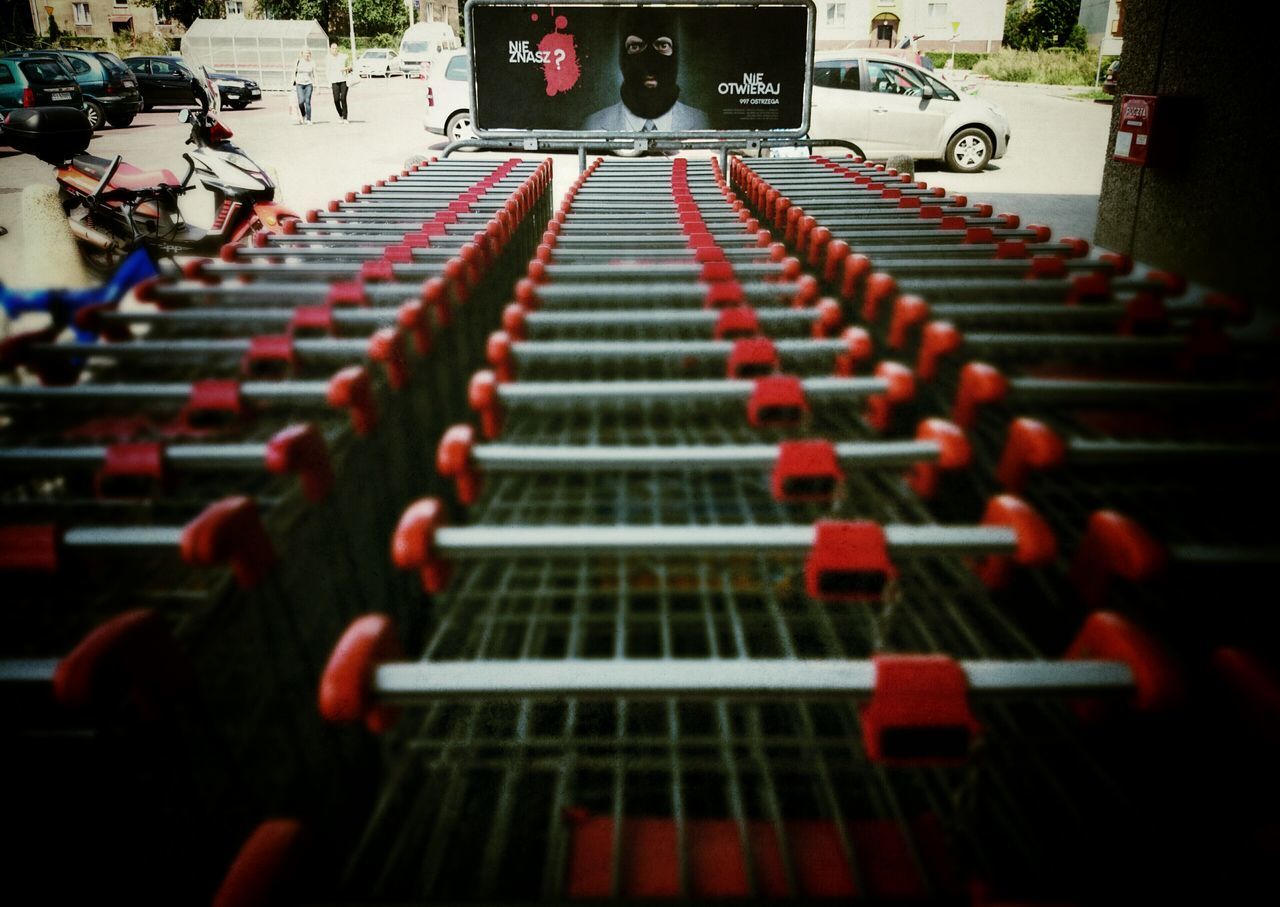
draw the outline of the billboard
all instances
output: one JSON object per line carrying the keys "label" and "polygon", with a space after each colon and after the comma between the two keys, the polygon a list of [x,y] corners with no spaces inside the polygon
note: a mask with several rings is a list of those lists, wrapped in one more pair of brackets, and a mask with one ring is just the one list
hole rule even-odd
{"label": "billboard", "polygon": [[740,135],[802,136],[807,130],[815,14],[812,0],[745,2],[734,0],[686,0],[682,3],[569,2],[543,5],[507,0],[468,0],[466,34],[471,56],[473,129],[483,138],[510,138],[512,132],[533,132],[560,137],[708,137]]}

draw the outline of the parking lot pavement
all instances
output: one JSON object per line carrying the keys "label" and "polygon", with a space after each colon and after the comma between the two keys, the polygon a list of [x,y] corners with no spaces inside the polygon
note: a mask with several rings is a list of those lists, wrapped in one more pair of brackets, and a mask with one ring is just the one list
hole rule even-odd
{"label": "parking lot pavement", "polygon": [[983,172],[972,174],[952,173],[935,164],[919,166],[919,178],[943,186],[1022,217],[1024,223],[1040,223],[1052,227],[1055,235],[1077,236],[1093,241],[1111,118],[1111,106],[1065,97],[1072,90],[1061,87],[983,81],[976,84],[977,95],[999,104],[1009,117],[1012,137],[1008,153]]}
{"label": "parking lot pavement", "polygon": [[[271,93],[246,110],[224,112],[221,119],[235,134],[234,141],[280,179],[280,201],[301,211],[319,206],[361,185],[399,171],[408,157],[437,154],[430,146],[443,144],[443,138],[424,132],[425,81],[415,79],[367,79],[349,92],[351,125],[339,124],[328,90],[315,92],[312,126],[293,125],[284,93]],[[985,82],[977,90],[1006,108],[1014,134],[1008,155],[982,174],[956,174],[923,162],[918,169],[919,178],[1021,215],[1028,222],[1048,223],[1056,234],[1092,237],[1109,121],[1108,107],[1061,98],[1062,92],[1037,87]],[[177,121],[177,108],[141,113],[127,129],[105,129],[96,134],[88,151],[99,156],[122,155],[127,162],[143,169],[167,168],[181,178],[186,169],[182,156],[187,129]],[[0,239],[0,279],[15,272],[21,253],[20,192],[25,185],[53,182],[52,167],[7,149],[0,149],[0,222],[10,233]],[[213,219],[209,193],[196,189],[183,202],[189,221],[201,226]],[[559,197],[576,176],[576,155],[555,154],[555,191]],[[57,274],[49,274],[49,285],[57,285]]]}

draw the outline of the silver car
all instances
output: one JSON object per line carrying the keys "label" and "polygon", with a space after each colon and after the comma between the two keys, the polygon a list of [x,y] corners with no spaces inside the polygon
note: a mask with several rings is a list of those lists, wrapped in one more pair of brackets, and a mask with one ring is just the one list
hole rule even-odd
{"label": "silver car", "polygon": [[907,155],[918,160],[942,160],[951,170],[975,173],[1005,154],[1010,140],[1009,120],[997,104],[956,91],[943,80],[916,65],[890,53],[867,50],[818,51],[815,56],[810,135],[817,145],[822,139],[840,139],[854,143],[867,159],[882,160],[894,155]]}

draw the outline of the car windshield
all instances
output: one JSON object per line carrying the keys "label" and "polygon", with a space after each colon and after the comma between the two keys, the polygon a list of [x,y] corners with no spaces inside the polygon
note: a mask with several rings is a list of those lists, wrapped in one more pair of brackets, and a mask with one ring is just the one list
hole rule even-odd
{"label": "car windshield", "polygon": [[98,59],[108,71],[117,74],[124,75],[129,74],[130,70],[124,65],[123,61],[113,54],[103,53],[97,55]]}
{"label": "car windshield", "polygon": [[936,78],[928,75],[922,75],[926,81],[933,89],[936,96],[945,100],[957,101],[958,97],[952,89]]}
{"label": "car windshield", "polygon": [[428,42],[409,42],[402,45],[402,53],[408,54],[411,53],[425,53],[428,49]]}
{"label": "car windshield", "polygon": [[23,61],[19,66],[29,81],[35,83],[48,83],[66,81],[68,77],[62,65],[54,59]]}
{"label": "car windshield", "polygon": [[881,92],[903,94],[913,89],[917,90],[923,87],[923,76],[908,68],[897,64],[875,60],[867,60],[867,66],[871,90]]}
{"label": "car windshield", "polygon": [[373,50],[365,52],[364,56],[368,58],[384,58],[387,54],[383,51],[371,51]]}

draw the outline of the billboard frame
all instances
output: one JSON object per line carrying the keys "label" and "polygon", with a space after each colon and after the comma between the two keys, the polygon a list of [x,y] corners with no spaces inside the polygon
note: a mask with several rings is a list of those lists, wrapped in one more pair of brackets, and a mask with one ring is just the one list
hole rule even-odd
{"label": "billboard frame", "polygon": [[[727,141],[752,147],[779,144],[792,144],[807,136],[809,127],[817,10],[814,0],[656,0],[649,2],[622,2],[618,0],[570,0],[533,4],[516,0],[467,0],[464,12],[468,58],[471,70],[470,100],[473,129],[485,148],[489,142],[499,142],[506,146],[519,146],[530,150],[555,144],[617,148],[653,149],[668,147],[687,147],[692,143],[714,142],[716,147]],[[628,131],[529,129],[479,129],[480,112],[476,75],[473,13],[476,8],[492,6],[525,8],[542,5],[563,8],[607,8],[668,7],[672,8],[723,7],[750,9],[786,7],[802,8],[807,11],[802,113],[799,127],[784,129],[672,131],[658,131],[639,134]],[[475,140],[463,140],[449,145],[476,145]]]}

